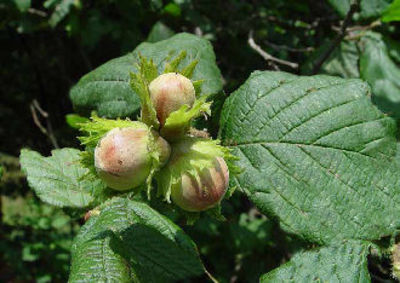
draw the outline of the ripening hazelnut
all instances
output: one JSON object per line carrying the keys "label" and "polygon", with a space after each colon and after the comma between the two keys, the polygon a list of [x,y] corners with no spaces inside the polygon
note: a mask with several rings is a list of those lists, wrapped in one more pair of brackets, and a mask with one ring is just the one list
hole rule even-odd
{"label": "ripening hazelnut", "polygon": [[195,90],[191,80],[180,74],[176,73],[167,73],[159,76],[155,79],[149,84],[150,97],[157,114],[157,117],[160,123],[161,127],[164,125],[167,118],[171,113],[179,109],[183,105],[185,104],[192,108],[195,100]]}
{"label": "ripening hazelnut", "polygon": [[229,173],[227,165],[222,157],[215,158],[213,167],[205,169],[199,173],[197,178],[187,174],[183,174],[180,182],[172,186],[171,191],[171,196],[174,203],[186,211],[196,212],[206,210],[220,203],[225,194],[228,187],[229,179]]}
{"label": "ripening hazelnut", "polygon": [[160,136],[158,132],[154,131],[152,131],[153,134],[156,140],[156,143],[160,151],[160,155],[159,157],[160,163],[160,167],[161,167],[165,166],[169,159],[171,152],[171,148],[169,144],[165,139]]}
{"label": "ripening hazelnut", "polygon": [[[152,168],[152,162],[149,143],[151,142],[149,130],[142,128],[138,128],[128,127],[126,128],[115,128],[108,132],[99,142],[95,150],[95,166],[99,176],[110,188],[117,190],[124,191],[137,187],[145,182]],[[167,160],[170,151],[168,143],[158,136],[156,144],[162,147],[167,146],[167,150],[159,150],[164,153],[164,159]]]}

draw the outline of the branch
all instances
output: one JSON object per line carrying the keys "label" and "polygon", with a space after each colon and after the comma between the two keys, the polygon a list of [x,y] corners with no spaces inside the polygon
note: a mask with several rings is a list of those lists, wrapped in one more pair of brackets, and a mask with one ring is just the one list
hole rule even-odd
{"label": "branch", "polygon": [[335,39],[332,42],[329,48],[323,53],[321,55],[315,63],[312,72],[314,74],[318,73],[318,72],[323,64],[329,57],[335,49],[341,42],[345,36],[346,34],[346,30],[354,14],[359,8],[359,0],[357,0],[352,3],[348,12],[341,26],[339,33]]}
{"label": "branch", "polygon": [[28,11],[28,13],[39,16],[44,18],[47,17],[47,13],[43,11],[37,9],[31,8],[29,8]]}
{"label": "branch", "polygon": [[[50,122],[48,113],[41,108],[37,100],[35,98],[30,105],[30,108],[33,120],[35,124],[40,130],[43,134],[47,136],[53,145],[54,148],[59,148],[59,146],[52,129],[51,123]],[[37,114],[37,110],[39,112],[41,116],[45,118],[46,120],[47,127],[44,127],[40,121],[40,120]]]}
{"label": "branch", "polygon": [[258,45],[255,42],[253,38],[253,33],[251,30],[249,33],[248,43],[253,50],[254,50],[260,55],[267,61],[272,61],[276,63],[288,66],[292,68],[298,68],[298,64],[293,62],[288,61],[277,58],[271,55],[265,51]]}
{"label": "branch", "polygon": [[272,48],[277,51],[281,50],[285,50],[291,52],[300,53],[307,52],[311,52],[315,50],[315,48],[313,47],[295,48],[288,46],[275,44],[266,40],[264,40],[264,43]]}
{"label": "branch", "polygon": [[348,33],[345,37],[346,40],[356,40],[362,37],[366,34],[367,31],[374,29],[374,28],[382,25],[382,22],[379,20],[377,20],[366,26],[357,26],[350,28],[347,29]]}

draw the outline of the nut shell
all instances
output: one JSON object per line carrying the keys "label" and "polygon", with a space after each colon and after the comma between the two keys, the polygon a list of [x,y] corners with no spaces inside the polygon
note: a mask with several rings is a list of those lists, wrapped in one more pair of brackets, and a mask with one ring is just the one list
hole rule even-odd
{"label": "nut shell", "polygon": [[151,162],[148,145],[149,141],[149,133],[146,129],[126,128],[115,128],[107,133],[99,142],[95,150],[95,167],[101,179],[112,189],[123,191],[134,188],[144,183],[151,170]]}
{"label": "nut shell", "polygon": [[182,75],[177,73],[167,73],[159,76],[155,79],[149,84],[150,97],[157,114],[157,117],[162,127],[164,125],[167,118],[171,113],[179,109],[182,105],[186,104],[190,107],[192,107],[196,98],[195,94],[195,90],[191,80]]}
{"label": "nut shell", "polygon": [[172,199],[176,205],[187,211],[196,212],[206,210],[220,203],[226,192],[229,184],[229,170],[223,158],[217,157],[214,162],[214,166],[199,172],[198,179],[185,173],[182,177],[180,182],[172,187],[171,194]]}

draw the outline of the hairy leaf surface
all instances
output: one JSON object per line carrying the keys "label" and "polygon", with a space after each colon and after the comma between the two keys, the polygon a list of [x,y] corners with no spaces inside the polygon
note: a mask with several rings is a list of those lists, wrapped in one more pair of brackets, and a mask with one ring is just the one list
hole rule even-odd
{"label": "hairy leaf surface", "polygon": [[399,225],[398,217],[400,210],[399,169],[390,163],[396,151],[394,120],[384,115],[369,100],[370,89],[367,84],[357,79],[344,79],[326,76],[301,77],[281,72],[254,72],[243,85],[228,98],[223,109],[220,134],[224,145],[231,146],[240,160],[237,164],[245,170],[235,180],[261,210],[268,215],[277,217],[285,230],[297,234],[313,242],[326,243],[341,239],[357,239],[374,240],[393,233]]}
{"label": "hairy leaf surface", "polygon": [[98,179],[90,178],[90,172],[80,164],[80,151],[72,148],[65,148],[58,150],[53,150],[51,157],[43,157],[37,152],[25,149],[21,150],[20,160],[22,169],[26,172],[29,185],[36,193],[41,200],[50,204],[61,207],[86,207],[96,200],[100,200],[102,196],[107,194],[105,185]]}
{"label": "hairy leaf surface", "polygon": [[287,263],[266,274],[261,277],[260,282],[264,283],[269,282],[302,282],[306,283],[311,282],[370,282],[370,277],[367,265],[367,257],[369,245],[361,242],[351,241],[342,244],[328,247],[316,248],[318,249],[302,252],[297,254]]}
{"label": "hairy leaf surface", "polygon": [[70,282],[93,282],[106,281],[125,282],[129,281],[142,282],[167,282],[186,278],[204,273],[204,268],[199,258],[197,250],[193,242],[179,227],[144,203],[121,198],[115,198],[99,207],[90,219],[82,228],[75,241],[72,251],[72,264]]}

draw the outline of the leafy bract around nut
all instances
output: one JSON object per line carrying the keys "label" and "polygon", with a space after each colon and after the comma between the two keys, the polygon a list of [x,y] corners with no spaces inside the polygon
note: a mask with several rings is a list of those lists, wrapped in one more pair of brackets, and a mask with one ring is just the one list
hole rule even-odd
{"label": "leafy bract around nut", "polygon": [[119,190],[126,190],[137,187],[146,181],[149,194],[151,187],[151,180],[154,174],[168,158],[170,149],[168,143],[152,131],[146,124],[137,121],[123,120],[113,120],[105,119],[93,116],[91,121],[86,123],[82,124],[80,130],[86,134],[80,137],[82,144],[86,146],[86,150],[82,155],[82,163],[87,167],[98,173],[100,178],[110,187]]}
{"label": "leafy bract around nut", "polygon": [[[179,64],[186,56],[186,52],[183,51],[173,59],[166,63],[165,68],[162,75],[158,76],[157,68],[151,59],[149,60],[141,56],[137,67],[138,73],[130,73],[131,79],[130,84],[132,88],[139,96],[141,103],[141,115],[140,120],[146,124],[161,132],[162,136],[169,140],[176,140],[182,137],[189,130],[191,121],[203,113],[210,114],[210,103],[205,102],[207,97],[203,95],[200,99],[195,100],[196,96],[198,97],[201,91],[201,85],[203,81],[189,81],[198,62],[196,59],[182,69],[178,69]],[[182,93],[177,93],[177,87],[182,89]],[[177,98],[176,94],[183,95]]]}
{"label": "leafy bract around nut", "polygon": [[207,96],[203,96],[196,100],[191,108],[185,104],[181,106],[181,108],[176,111],[172,112],[166,120],[165,124],[161,130],[161,134],[169,140],[173,141],[182,136],[189,131],[190,127],[190,121],[197,117],[202,113],[211,114],[210,108],[211,104],[210,102],[206,102]]}
{"label": "leafy bract around nut", "polygon": [[184,210],[193,212],[206,210],[215,206],[220,203],[226,192],[229,184],[229,171],[227,165],[222,157],[214,158],[212,167],[208,168],[205,168],[199,172],[197,177],[184,173],[181,178],[181,181],[173,185],[171,189],[171,195],[173,202]]}
{"label": "leafy bract around nut", "polygon": [[[228,169],[224,159],[228,161],[236,158],[230,154],[230,150],[220,145],[218,140],[213,140],[201,138],[186,137],[173,145],[170,159],[168,165],[157,173],[156,177],[158,184],[159,194],[164,195],[165,199],[170,203],[171,194],[174,202],[183,209],[189,211],[199,211],[207,209],[218,204],[226,192],[229,176]],[[198,191],[183,192],[187,186],[189,190],[194,190],[198,189]],[[217,181],[221,184],[212,188],[212,184]],[[233,172],[237,172],[236,168],[230,166]],[[214,173],[214,176],[209,175]]]}

